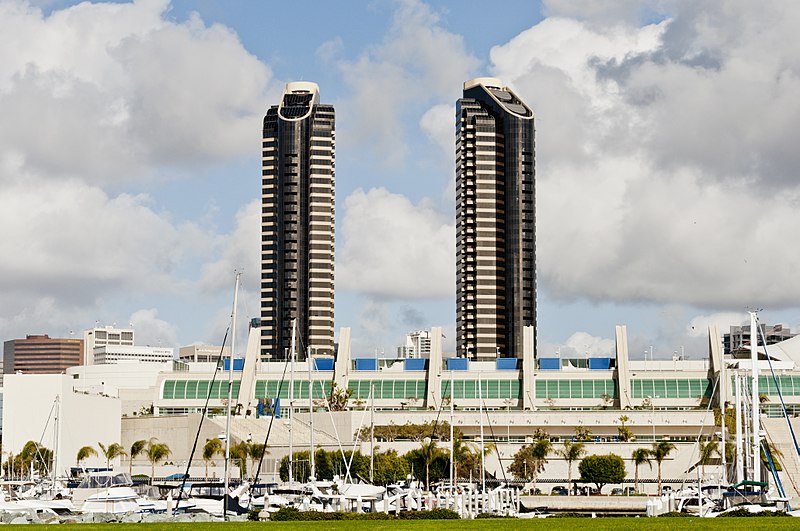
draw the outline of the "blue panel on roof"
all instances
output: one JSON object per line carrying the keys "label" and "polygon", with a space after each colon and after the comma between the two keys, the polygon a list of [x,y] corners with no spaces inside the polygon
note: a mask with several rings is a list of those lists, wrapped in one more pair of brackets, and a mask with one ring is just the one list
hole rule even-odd
{"label": "blue panel on roof", "polygon": [[377,359],[373,358],[355,358],[355,371],[377,371]]}
{"label": "blue panel on roof", "polygon": [[447,370],[458,371],[467,371],[469,368],[469,360],[466,358],[447,358]]}
{"label": "blue panel on roof", "polygon": [[518,358],[496,358],[496,370],[517,370],[518,366]]}
{"label": "blue panel on roof", "polygon": [[589,370],[609,370],[611,363],[611,358],[588,358],[589,366]]}
{"label": "blue panel on roof", "polygon": [[540,370],[560,370],[561,366],[561,358],[539,358],[539,366]]}
{"label": "blue panel on roof", "polygon": [[[242,371],[244,367],[244,358],[234,358],[233,363],[233,371]],[[230,371],[230,360],[231,359],[227,358],[223,360],[223,367],[224,371]]]}
{"label": "blue panel on roof", "polygon": [[313,366],[315,370],[320,371],[334,371],[334,358],[313,358],[314,364]]}
{"label": "blue panel on roof", "polygon": [[410,358],[404,360],[404,371],[425,371],[428,360],[419,358]]}

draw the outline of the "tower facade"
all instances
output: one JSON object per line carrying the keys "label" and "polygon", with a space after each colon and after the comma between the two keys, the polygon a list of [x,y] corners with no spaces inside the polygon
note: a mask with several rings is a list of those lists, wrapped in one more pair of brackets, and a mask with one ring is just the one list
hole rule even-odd
{"label": "tower facade", "polygon": [[303,360],[309,348],[317,354],[330,355],[334,353],[334,264],[335,115],[333,106],[320,104],[319,86],[308,82],[287,83],[279,105],[270,107],[264,119],[262,152],[262,263],[261,286],[261,359],[283,359],[290,355],[292,327],[296,319],[297,357]]}
{"label": "tower facade", "polygon": [[523,358],[523,326],[536,324],[535,229],[534,112],[511,90],[495,78],[478,78],[464,83],[463,97],[458,100],[456,109],[457,279],[457,355],[480,360],[508,357]]}

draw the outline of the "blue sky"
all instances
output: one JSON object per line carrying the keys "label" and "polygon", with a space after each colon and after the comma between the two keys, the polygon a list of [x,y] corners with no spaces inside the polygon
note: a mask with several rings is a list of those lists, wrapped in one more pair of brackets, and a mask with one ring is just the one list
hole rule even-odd
{"label": "blue sky", "polygon": [[763,320],[800,328],[800,286],[795,279],[800,253],[791,242],[799,230],[796,138],[800,128],[800,52],[791,45],[800,14],[794,2],[771,2],[760,8],[749,2],[706,3],[658,2],[506,1],[494,7],[478,1],[377,0],[369,2],[149,1],[115,4],[1,0],[0,29],[6,44],[0,54],[0,166],[0,228],[7,249],[0,270],[0,340],[44,332],[56,337],[100,323],[135,324],[139,343],[174,345],[221,341],[230,307],[234,268],[244,269],[240,316],[257,316],[261,118],[289,80],[317,81],[324,101],[337,106],[336,327],[352,326],[357,356],[392,351],[409,329],[445,326],[446,348],[455,348],[453,108],[464,80],[485,74],[502,78],[537,114],[537,211],[539,348],[544,353],[611,352],[614,324],[627,324],[633,357],[653,345],[657,356],[667,357],[684,345],[691,356],[705,355],[707,324],[742,324],[747,307],[764,307]]}

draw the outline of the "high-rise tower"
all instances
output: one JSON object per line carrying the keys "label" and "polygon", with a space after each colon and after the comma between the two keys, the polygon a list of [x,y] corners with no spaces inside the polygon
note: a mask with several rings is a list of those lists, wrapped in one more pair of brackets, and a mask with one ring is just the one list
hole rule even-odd
{"label": "high-rise tower", "polygon": [[464,83],[463,97],[457,101],[456,117],[457,157],[456,168],[457,218],[457,355],[486,360],[501,357],[523,357],[523,327],[536,324],[534,152],[534,114],[515,93],[495,78],[477,78]]}
{"label": "high-rise tower", "polygon": [[261,351],[262,358],[283,359],[289,354],[292,332],[292,321],[296,319],[297,347],[298,359],[303,359],[309,347],[318,354],[332,355],[334,348],[334,259],[335,115],[333,106],[320,104],[318,85],[307,82],[292,82],[286,86],[279,105],[271,107],[265,116],[263,131],[262,194]]}

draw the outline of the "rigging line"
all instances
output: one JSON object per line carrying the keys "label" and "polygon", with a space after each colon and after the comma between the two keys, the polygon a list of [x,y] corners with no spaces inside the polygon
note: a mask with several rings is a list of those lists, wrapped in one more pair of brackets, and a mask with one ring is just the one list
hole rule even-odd
{"label": "rigging line", "polygon": [[[681,489],[684,488],[687,480],[687,476],[691,467],[691,463],[695,454],[695,449],[697,450],[698,460],[702,459],[699,446],[704,426],[701,424],[696,437],[692,452],[689,456],[688,462],[682,477],[681,485]],[[717,390],[721,375],[716,377],[711,393],[706,410],[706,414],[711,408],[712,400]],[[721,451],[725,452],[725,441],[721,441],[723,442]],[[721,414],[724,414],[724,407],[721,411]]]}
{"label": "rigging line", "polygon": [[[34,443],[35,450],[35,454],[43,464],[46,474],[49,475],[50,471],[46,461],[43,455],[40,451],[39,447],[44,445],[42,443],[48,428],[50,420],[53,415],[58,397],[53,401],[53,402],[41,435],[38,443]],[[53,452],[55,452],[58,450],[54,447]]]}
{"label": "rigging line", "polygon": [[349,475],[349,471],[352,467],[352,464],[356,449],[359,443],[360,435],[363,424],[367,411],[369,400],[372,395],[372,388],[370,394],[362,412],[362,416],[359,425],[359,427],[356,433],[353,448],[347,468],[348,468],[348,477]]}
{"label": "rigging line", "polygon": [[[766,438],[761,440],[761,448],[767,460],[768,466],[777,486],[780,496],[789,499],[786,495],[785,490],[778,474],[777,468],[776,468],[770,447],[771,444],[774,448],[775,446],[774,442],[768,431],[765,429]],[[791,506],[787,509],[791,512]]]}
{"label": "rigging line", "polygon": [[[189,476],[190,469],[197,446],[202,426],[208,411],[208,406],[216,378],[220,368],[220,362],[223,361],[223,354],[230,330],[229,326],[225,333],[214,372],[208,390],[205,402],[193,445],[187,465],[186,471],[182,480],[178,495],[177,501],[175,507],[178,508],[185,487],[186,481]],[[230,434],[225,435],[229,437]]]}
{"label": "rigging line", "polygon": [[[497,444],[497,439],[495,436],[492,426],[491,420],[488,414],[488,411],[486,407],[485,401],[486,400],[482,398],[483,409],[486,415],[492,439],[493,439],[494,443],[495,452],[499,461],[504,483],[508,483],[504,468]],[[487,385],[487,393],[488,391],[488,383]],[[483,451],[483,447],[481,450]]]}
{"label": "rigging line", "polygon": [[[254,483],[258,480],[263,462],[265,456],[267,452],[267,447],[273,424],[275,417],[275,403],[273,400],[273,405],[269,425],[266,433],[258,466],[255,472]],[[285,379],[287,369],[289,364],[290,358],[286,357],[284,361],[284,369],[278,385],[276,400],[280,400],[281,393]],[[265,387],[265,395],[266,393],[266,385]]]}
{"label": "rigging line", "polygon": [[757,327],[759,336],[760,336],[764,347],[765,356],[767,359],[770,369],[771,375],[777,391],[783,412],[787,422],[797,454],[800,456],[800,448],[793,428],[791,424],[787,410],[779,384],[769,355],[767,351],[766,339],[764,337],[761,327]]}

